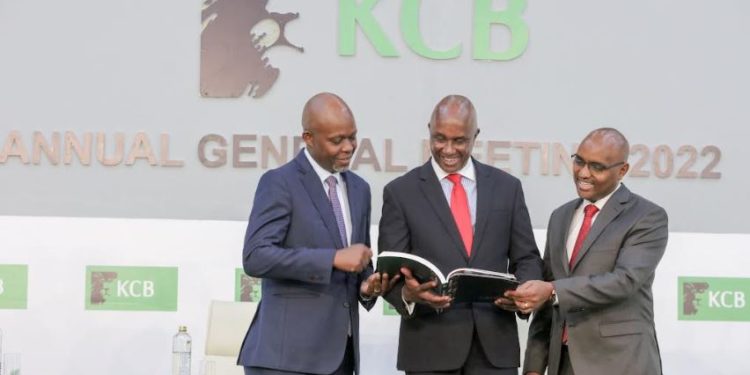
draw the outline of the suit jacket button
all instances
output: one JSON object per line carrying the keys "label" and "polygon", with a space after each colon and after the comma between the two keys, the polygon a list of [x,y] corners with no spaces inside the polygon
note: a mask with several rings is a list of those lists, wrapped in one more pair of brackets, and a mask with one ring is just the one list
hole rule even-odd
{"label": "suit jacket button", "polygon": [[344,302],[343,305],[345,308],[349,308],[350,306],[351,305],[347,302]]}

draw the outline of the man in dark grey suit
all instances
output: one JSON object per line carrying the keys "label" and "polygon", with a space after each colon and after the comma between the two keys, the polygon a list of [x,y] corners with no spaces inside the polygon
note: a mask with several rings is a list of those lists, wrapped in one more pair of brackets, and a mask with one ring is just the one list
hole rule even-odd
{"label": "man in dark grey suit", "polygon": [[620,132],[611,128],[602,128],[593,131],[586,136],[573,156],[573,176],[579,198],[565,204],[554,211],[549,222],[544,256],[546,281],[530,281],[509,294],[523,312],[529,312],[541,308],[535,315],[530,328],[523,374],[542,374],[547,367],[549,375],[634,375],[656,375],[662,372],[654,321],[652,286],[656,268],[664,253],[668,235],[668,216],[661,207],[631,192],[620,182],[628,170],[629,143]]}
{"label": "man in dark grey suit", "polygon": [[356,146],[357,131],[353,115],[344,101],[336,95],[324,93],[312,97],[305,106],[302,119],[305,147],[294,160],[263,175],[259,181],[247,229],[243,254],[243,267],[248,275],[262,278],[262,299],[241,348],[238,364],[245,366],[246,375],[309,374],[349,375],[358,372],[359,357],[358,301],[368,309],[375,303],[374,298],[390,286],[387,277],[372,273],[370,242],[370,190],[368,184],[356,174],[347,170]]}
{"label": "man in dark grey suit", "polygon": [[[464,96],[452,95],[440,100],[429,121],[431,160],[391,182],[385,187],[379,238],[379,251],[404,251],[429,259],[444,275],[457,268],[470,267],[515,274],[519,280],[541,279],[542,263],[534,238],[521,184],[518,179],[498,169],[481,163],[471,158],[471,151],[478,133],[475,108]],[[404,282],[397,284],[385,297],[403,317],[400,330],[397,367],[410,375],[516,375],[521,361],[515,313],[504,309],[514,310],[515,305],[506,306],[499,300],[494,303],[451,303],[450,298],[433,294],[434,282],[418,283],[409,270],[403,268]]]}

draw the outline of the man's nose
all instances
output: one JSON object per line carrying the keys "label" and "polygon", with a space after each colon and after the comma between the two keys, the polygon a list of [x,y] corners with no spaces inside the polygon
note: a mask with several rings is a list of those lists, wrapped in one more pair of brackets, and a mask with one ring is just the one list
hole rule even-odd
{"label": "man's nose", "polygon": [[443,149],[445,153],[453,153],[455,150],[455,146],[452,140],[448,140],[445,145],[444,149]]}
{"label": "man's nose", "polygon": [[579,177],[589,177],[591,176],[591,172],[589,168],[589,164],[587,163],[580,167],[578,167],[576,175]]}
{"label": "man's nose", "polygon": [[343,142],[342,147],[342,151],[345,152],[353,152],[356,147],[356,141],[348,139],[345,139]]}

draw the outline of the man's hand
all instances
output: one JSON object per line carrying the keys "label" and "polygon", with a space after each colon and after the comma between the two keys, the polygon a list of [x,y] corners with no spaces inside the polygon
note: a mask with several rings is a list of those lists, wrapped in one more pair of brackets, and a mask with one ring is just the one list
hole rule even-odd
{"label": "man's hand", "polygon": [[517,307],[522,313],[527,314],[537,310],[543,306],[550,298],[554,289],[554,285],[552,283],[539,280],[530,280],[520,285],[516,290],[512,290],[505,293],[505,296],[514,300]]}
{"label": "man's hand", "polygon": [[336,251],[333,263],[333,267],[344,272],[361,272],[369,263],[372,256],[372,250],[363,244],[354,244],[350,246]]}
{"label": "man's hand", "polygon": [[523,375],[542,375],[536,372],[527,372]]}
{"label": "man's hand", "polygon": [[504,310],[512,312],[516,312],[520,310],[519,309],[516,305],[514,300],[508,298],[500,297],[493,301],[495,305],[500,308]]}
{"label": "man's hand", "polygon": [[411,272],[408,268],[402,267],[400,270],[405,279],[404,285],[402,289],[402,294],[405,301],[410,303],[413,302],[426,304],[436,309],[440,309],[447,308],[450,304],[451,298],[447,296],[440,296],[431,291],[438,286],[435,280],[420,284],[413,276]]}
{"label": "man's hand", "polygon": [[391,289],[400,278],[399,274],[389,280],[389,274],[374,273],[361,283],[360,294],[368,298],[383,295]]}

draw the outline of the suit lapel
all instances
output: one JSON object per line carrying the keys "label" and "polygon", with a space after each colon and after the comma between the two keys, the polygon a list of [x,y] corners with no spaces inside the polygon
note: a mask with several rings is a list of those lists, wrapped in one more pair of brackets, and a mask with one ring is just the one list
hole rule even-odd
{"label": "suit lapel", "polygon": [[445,198],[441,185],[436,176],[430,161],[429,161],[420,168],[419,175],[421,181],[420,188],[428,201],[439,220],[445,228],[445,230],[454,241],[454,246],[451,247],[458,251],[467,260],[467,255],[457,227],[454,220],[448,203]]}
{"label": "suit lapel", "polygon": [[343,248],[339,234],[338,228],[331,204],[326,195],[320,179],[316,172],[312,168],[302,150],[295,159],[300,175],[300,179],[313,204],[319,213],[328,231],[331,238],[338,248]]}
{"label": "suit lapel", "polygon": [[362,212],[362,208],[360,204],[362,200],[358,199],[360,186],[357,183],[356,179],[352,178],[349,178],[351,172],[346,171],[341,174],[343,180],[346,185],[347,195],[352,228],[352,234],[350,240],[349,238],[350,243],[357,243],[364,242],[360,237],[359,229],[361,224],[360,221],[363,215]]}
{"label": "suit lapel", "polygon": [[476,206],[476,219],[474,227],[473,243],[471,253],[471,258],[474,258],[480,246],[487,223],[490,209],[491,209],[492,193],[494,189],[495,180],[490,178],[490,170],[483,165],[474,160],[476,176],[477,199]]}
{"label": "suit lapel", "polygon": [[572,272],[589,250],[592,245],[607,226],[621,213],[624,208],[624,204],[629,200],[630,195],[629,191],[623,184],[607,202],[598,215],[585,239],[577,256],[572,265],[571,272]]}

